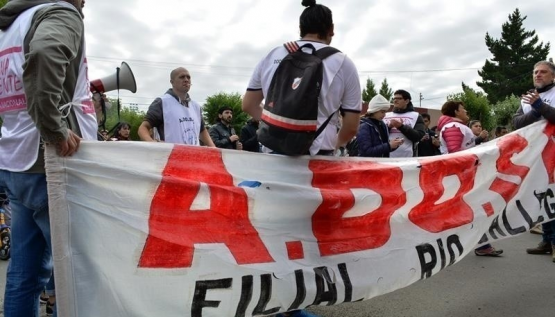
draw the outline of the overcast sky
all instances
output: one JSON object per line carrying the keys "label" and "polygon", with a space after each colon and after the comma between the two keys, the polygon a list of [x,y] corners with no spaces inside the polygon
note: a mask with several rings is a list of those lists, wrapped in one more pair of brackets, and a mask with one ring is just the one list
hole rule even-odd
{"label": "overcast sky", "polygon": [[[151,102],[170,87],[169,74],[172,69],[182,66],[187,68],[192,76],[191,97],[202,104],[208,96],[221,92],[243,94],[256,63],[273,48],[285,42],[299,38],[298,20],[303,8],[300,0],[265,1],[257,0],[225,0],[203,1],[177,0],[87,0],[85,10],[85,18],[90,79],[98,79],[114,73],[122,61],[127,61],[134,73],[139,88],[136,94],[120,90],[124,106],[133,103],[145,111]],[[475,82],[480,80],[477,71],[491,55],[484,42],[486,31],[495,38],[500,38],[501,26],[517,7],[527,19],[523,22],[526,30],[536,30],[541,42],[555,44],[555,26],[551,1],[479,0],[452,1],[436,0],[403,1],[397,0],[329,0],[318,2],[332,9],[336,35],[330,44],[350,56],[358,68],[361,86],[370,78],[379,86],[386,77],[392,89],[405,89],[412,93],[414,103],[418,106],[418,93],[423,95],[422,107],[440,108],[448,94],[461,92],[461,81],[477,89]],[[116,97],[116,92],[110,92],[107,96]]]}

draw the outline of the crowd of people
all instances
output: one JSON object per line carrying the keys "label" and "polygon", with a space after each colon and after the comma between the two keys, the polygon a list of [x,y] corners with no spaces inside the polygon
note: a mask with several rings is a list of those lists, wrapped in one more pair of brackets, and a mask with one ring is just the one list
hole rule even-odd
{"label": "crowd of people", "polygon": [[[38,316],[40,295],[46,287],[51,299],[55,297],[53,286],[52,251],[46,177],[44,169],[44,148],[49,147],[62,157],[70,156],[78,151],[81,140],[129,141],[131,126],[121,121],[111,134],[104,129],[106,96],[95,96],[91,101],[87,83],[87,62],[84,44],[83,12],[84,0],[62,0],[54,2],[47,0],[11,0],[0,12],[0,49],[11,61],[6,72],[23,83],[20,90],[9,92],[11,100],[26,100],[15,107],[0,108],[3,124],[0,144],[0,188],[7,192],[12,210],[12,241],[11,258],[7,273],[4,310],[5,316]],[[442,115],[434,128],[428,114],[421,114],[414,109],[409,91],[400,89],[395,91],[391,102],[380,94],[371,99],[366,110],[363,106],[358,72],[354,62],[344,53],[337,52],[322,60],[324,70],[317,118],[309,124],[319,130],[306,155],[346,155],[366,157],[408,157],[440,155],[464,150],[488,141],[489,133],[483,130],[480,121],[469,118],[462,102],[449,100],[441,108]],[[218,120],[209,128],[204,121],[200,104],[190,98],[191,74],[181,66],[170,73],[171,88],[151,104],[137,132],[141,141],[164,142],[256,152],[278,152],[258,141],[258,130],[269,122],[297,127],[304,125],[304,121],[281,122],[263,102],[268,96],[274,74],[280,65],[274,61],[284,59],[289,53],[288,48],[281,45],[272,49],[256,66],[242,101],[242,110],[252,116],[238,134],[233,127],[233,108],[223,104],[218,111]],[[542,61],[533,67],[534,90],[522,95],[522,103],[514,117],[513,126],[517,129],[543,119],[555,124],[554,84],[555,64]],[[309,46],[316,51],[329,46],[335,35],[331,9],[312,0],[302,0],[305,8],[300,17],[300,39],[295,42],[302,49]],[[555,263],[555,220],[542,225],[542,239],[538,246],[527,250],[531,254],[551,254]],[[474,250],[477,256],[499,256],[503,252],[488,244]],[[280,314],[284,316],[312,316],[303,310]],[[494,137],[500,137],[508,131],[505,127],[497,127]],[[68,109],[63,116],[59,106]],[[54,29],[58,36],[50,36]]]}

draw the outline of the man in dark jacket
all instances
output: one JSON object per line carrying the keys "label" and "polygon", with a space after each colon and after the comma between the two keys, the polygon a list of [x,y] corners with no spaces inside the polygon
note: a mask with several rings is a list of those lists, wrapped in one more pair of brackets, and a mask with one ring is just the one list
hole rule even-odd
{"label": "man in dark jacket", "polygon": [[233,120],[233,111],[231,107],[227,106],[221,106],[218,111],[218,115],[219,121],[214,125],[210,128],[209,133],[211,138],[214,143],[218,148],[242,150],[242,144],[239,140],[239,138],[231,124]]}
{"label": "man in dark jacket", "polygon": [[[555,66],[552,62],[544,61],[540,61],[534,66],[533,75],[534,89],[523,95],[521,99],[521,104],[513,118],[513,126],[518,129],[534,123],[543,119],[547,120],[550,124],[555,124]],[[555,220],[541,224],[543,229],[542,240],[536,248],[529,248],[526,250],[528,254],[552,254],[552,261],[555,262]]]}
{"label": "man in dark jacket", "polygon": [[258,127],[259,125],[259,121],[252,118],[247,121],[247,122],[241,129],[240,141],[243,147],[243,150],[253,152],[260,152],[260,145],[258,141],[257,134]]}
{"label": "man in dark jacket", "polygon": [[439,138],[435,131],[433,131],[429,128],[431,117],[428,113],[421,114],[426,128],[424,137],[418,143],[417,148],[419,157],[428,156],[432,156],[441,154],[439,150],[440,144]]}

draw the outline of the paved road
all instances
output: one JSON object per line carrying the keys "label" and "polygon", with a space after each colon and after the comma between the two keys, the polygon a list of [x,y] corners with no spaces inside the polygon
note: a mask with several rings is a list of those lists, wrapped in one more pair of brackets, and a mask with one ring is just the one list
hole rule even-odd
{"label": "paved road", "polygon": [[[386,317],[511,317],[516,316],[555,317],[555,264],[548,255],[527,255],[524,250],[528,247],[536,245],[540,239],[538,235],[524,234],[523,235],[498,242],[495,245],[504,249],[506,254],[501,258],[485,258],[469,255],[460,262],[428,280],[418,282],[406,288],[363,302],[344,304],[332,307],[321,307],[311,308],[311,311],[323,317]],[[0,261],[0,305],[3,306],[3,294],[7,262]],[[4,310],[0,307],[0,317]]]}
{"label": "paved road", "polygon": [[504,248],[505,252],[503,258],[486,258],[469,255],[460,262],[446,269],[428,280],[418,282],[408,287],[364,302],[352,303],[331,307],[318,307],[310,310],[324,317],[360,317],[364,316],[379,317],[500,317],[527,316],[536,317],[555,317],[555,264],[548,255],[526,255],[525,248],[534,246],[541,240],[540,236],[527,233],[520,236],[495,243],[496,247]]}

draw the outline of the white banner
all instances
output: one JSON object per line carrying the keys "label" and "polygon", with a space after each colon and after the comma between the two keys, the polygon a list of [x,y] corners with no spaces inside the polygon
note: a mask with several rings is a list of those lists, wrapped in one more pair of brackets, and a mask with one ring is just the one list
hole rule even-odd
{"label": "white banner", "polygon": [[84,142],[74,157],[63,159],[48,152],[47,163],[53,233],[57,298],[60,316],[242,316],[267,315],[314,305],[333,305],[372,298],[430,277],[458,261],[480,244],[517,235],[526,231],[535,224],[555,218],[555,127],[543,121],[463,152],[436,157],[405,159],[381,159],[314,157],[290,157],[159,143],[125,142]]}

